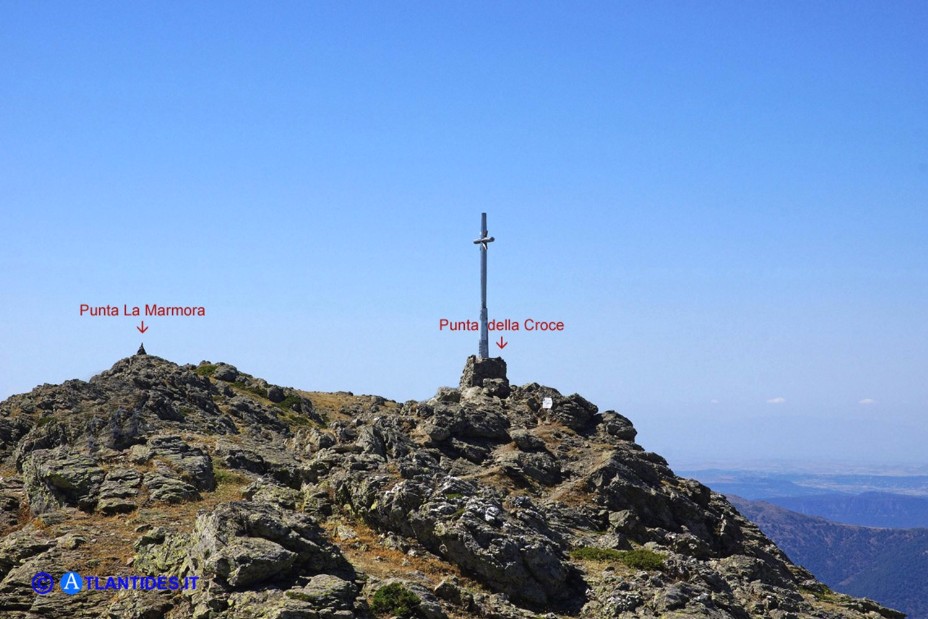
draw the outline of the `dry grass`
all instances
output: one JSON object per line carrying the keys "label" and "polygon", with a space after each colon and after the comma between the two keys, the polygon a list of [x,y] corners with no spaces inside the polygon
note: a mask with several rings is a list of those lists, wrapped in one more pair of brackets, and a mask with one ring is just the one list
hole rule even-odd
{"label": "dry grass", "polygon": [[[79,510],[71,510],[67,519],[60,523],[45,524],[41,518],[31,516],[24,501],[20,524],[4,532],[4,535],[30,524],[45,538],[58,539],[69,534],[77,535],[86,541],[78,548],[86,569],[98,574],[115,575],[126,573],[130,569],[129,560],[136,554],[133,545],[142,533],[136,529],[142,525],[153,527],[160,526],[171,532],[185,533],[192,529],[197,513],[203,510],[210,510],[223,503],[242,499],[242,489],[251,481],[243,475],[228,476],[219,483],[215,492],[203,493],[202,500],[172,505],[160,503],[146,506],[147,494],[142,487],[138,500],[142,506],[132,513],[108,516],[87,513]],[[144,466],[136,469],[146,470]]]}
{"label": "dry grass", "polygon": [[237,394],[248,398],[270,407],[276,406],[267,397],[259,395],[253,391],[246,389],[235,383],[223,383],[233,389]]}
{"label": "dry grass", "polygon": [[595,504],[595,495],[586,489],[587,479],[581,478],[565,482],[554,488],[546,497],[548,500],[555,501],[574,507],[587,506]]}
{"label": "dry grass", "polygon": [[[311,401],[315,410],[330,420],[347,420],[352,417],[345,411],[356,407],[367,408],[371,406],[371,395],[353,395],[343,392],[324,392],[295,390],[301,395]],[[380,406],[381,410],[394,411],[399,410],[400,404],[391,400],[386,400]]]}
{"label": "dry grass", "polygon": [[[545,441],[547,448],[551,450],[561,444],[564,436],[577,436],[576,432],[567,426],[557,422],[548,421],[539,423],[536,427],[533,432],[538,437]],[[554,436],[561,433],[561,437]]]}
{"label": "dry grass", "polygon": [[13,466],[8,464],[0,465],[0,479],[4,478],[17,477],[19,476],[19,471]]}
{"label": "dry grass", "polygon": [[[358,521],[349,522],[333,518],[322,524],[330,541],[336,545],[357,570],[378,579],[402,578],[419,583],[432,589],[446,577],[456,577],[460,586],[467,591],[491,594],[491,591],[478,582],[463,574],[457,566],[423,550],[416,556],[409,556],[401,551],[383,546],[377,532],[365,523]],[[450,619],[472,619],[474,614],[442,605]],[[339,526],[349,528],[357,537],[353,539],[343,540],[339,539],[335,530]],[[551,613],[559,619],[567,616]]]}
{"label": "dry grass", "polygon": [[[355,568],[377,578],[386,578],[404,576],[412,580],[420,581],[423,574],[431,586],[435,586],[445,577],[454,576],[464,578],[457,566],[446,562],[422,549],[416,556],[411,556],[397,549],[385,547],[375,530],[361,521],[348,521],[332,518],[321,524],[330,541],[338,547]],[[348,528],[355,534],[356,538],[341,540],[336,533],[338,527]]]}
{"label": "dry grass", "polygon": [[134,554],[133,544],[138,535],[127,521],[124,515],[106,517],[74,510],[68,519],[58,524],[44,525],[40,519],[34,518],[31,522],[36,529],[42,531],[43,535],[52,539],[60,538],[69,534],[74,534],[84,539],[85,543],[79,549],[87,570],[102,574],[118,574],[126,570],[129,560]]}
{"label": "dry grass", "polygon": [[175,532],[188,532],[192,527],[197,514],[202,511],[210,511],[220,504],[242,500],[242,493],[244,489],[251,481],[246,475],[242,474],[218,480],[216,490],[200,495],[202,500],[175,504],[168,504],[160,503],[142,506],[128,518],[135,527],[144,524],[160,526]]}
{"label": "dry grass", "polygon": [[505,485],[507,486],[507,492],[517,493],[518,489],[508,487],[512,485],[512,481],[499,465],[482,466],[479,472],[460,476],[458,477],[463,480],[472,480],[493,485]]}

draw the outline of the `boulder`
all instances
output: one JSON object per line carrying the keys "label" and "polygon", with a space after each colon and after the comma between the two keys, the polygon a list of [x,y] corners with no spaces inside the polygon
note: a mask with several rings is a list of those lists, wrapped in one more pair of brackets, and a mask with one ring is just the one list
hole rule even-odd
{"label": "boulder", "polygon": [[198,500],[200,496],[196,488],[176,477],[154,472],[145,474],[144,479],[144,485],[147,489],[149,494],[149,500],[153,502],[178,503],[194,500]]}
{"label": "boulder", "polygon": [[25,493],[22,479],[18,477],[4,478],[0,476],[0,528],[10,527],[18,523],[19,517],[19,512]]}
{"label": "boulder", "polygon": [[96,504],[105,474],[93,458],[69,452],[63,448],[52,450],[35,450],[27,457],[23,465],[23,479],[32,512],[38,514],[54,510],[64,506],[74,506],[86,511],[91,511]]}
{"label": "boulder", "polygon": [[577,393],[564,398],[558,398],[554,399],[552,408],[548,411],[548,417],[565,425],[576,431],[582,431],[600,422],[597,416],[598,408]]}
{"label": "boulder", "polygon": [[344,610],[350,610],[358,593],[357,587],[354,583],[331,574],[318,574],[311,577],[303,587],[288,589],[285,595],[290,598],[299,600],[309,603],[313,608],[325,611]]}
{"label": "boulder", "polygon": [[112,515],[118,513],[126,513],[136,510],[135,500],[142,482],[142,475],[133,469],[113,469],[108,472],[100,488],[97,511],[105,515]]}
{"label": "boulder", "polygon": [[614,411],[610,410],[602,413],[599,430],[609,435],[625,441],[634,441],[638,433],[629,419]]}
{"label": "boulder", "polygon": [[198,490],[211,491],[215,489],[215,482],[211,456],[201,448],[191,446],[178,436],[169,435],[154,437],[144,446],[135,446],[131,449],[130,457],[134,463],[141,464],[154,460],[160,467],[159,473],[169,476],[173,475],[182,481]]}
{"label": "boulder", "polygon": [[238,378],[239,374],[238,369],[231,365],[223,363],[218,363],[212,373],[212,377],[218,380],[229,382],[235,382]]}
{"label": "boulder", "polygon": [[275,542],[259,537],[239,537],[224,544],[216,553],[211,555],[205,565],[207,571],[225,580],[232,588],[245,588],[277,577],[288,572],[295,562],[297,555]]}
{"label": "boulder", "polygon": [[536,436],[524,429],[510,430],[510,436],[520,450],[527,452],[545,451],[545,442],[540,438]]}
{"label": "boulder", "polygon": [[313,520],[306,515],[287,511],[271,505],[241,501],[221,504],[211,512],[197,518],[189,554],[195,573],[214,576],[235,590],[268,581],[295,582],[302,574],[337,573],[351,573],[350,568],[337,549],[326,541],[321,531]]}
{"label": "boulder", "polygon": [[546,451],[527,453],[521,452],[507,454],[505,458],[500,458],[500,463],[505,473],[515,479],[523,481],[531,480],[546,486],[552,486],[558,484],[563,478],[563,473],[556,459]]}
{"label": "boulder", "polygon": [[278,403],[282,402],[285,398],[284,391],[279,386],[271,385],[266,390],[267,399],[274,403]]}

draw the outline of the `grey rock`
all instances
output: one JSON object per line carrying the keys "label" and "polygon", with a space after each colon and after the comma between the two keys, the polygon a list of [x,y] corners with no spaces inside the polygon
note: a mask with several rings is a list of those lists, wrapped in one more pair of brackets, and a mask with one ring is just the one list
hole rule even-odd
{"label": "grey rock", "polygon": [[301,492],[291,488],[279,486],[275,484],[262,481],[258,481],[245,488],[243,495],[244,498],[257,503],[263,503],[272,504],[290,510],[294,510],[303,503],[303,496]]}
{"label": "grey rock", "polygon": [[238,379],[239,373],[237,369],[233,366],[228,364],[221,363],[216,365],[216,367],[212,375],[212,377],[218,380],[229,382],[234,382]]}
{"label": "grey rock", "polygon": [[606,433],[622,440],[633,441],[637,437],[637,432],[630,420],[616,412],[611,410],[603,413],[601,417],[601,422],[600,429]]}
{"label": "grey rock", "polygon": [[432,424],[438,426],[447,428],[450,435],[460,439],[486,439],[497,442],[510,442],[508,431],[511,422],[502,412],[490,409],[479,409],[466,405],[447,406],[443,405],[435,408]]}
{"label": "grey rock", "polygon": [[126,513],[136,510],[136,499],[142,482],[142,475],[133,469],[115,469],[109,471],[100,487],[99,498],[96,510],[105,515],[111,515],[119,513]]}
{"label": "grey rock", "polygon": [[482,463],[489,457],[490,451],[488,447],[473,443],[469,441],[460,440],[456,438],[452,438],[450,442],[450,447],[452,451],[456,456],[465,458],[471,462],[478,464]]}
{"label": "grey rock", "polygon": [[[392,487],[388,494],[377,494],[378,480],[369,480],[358,486],[355,480],[348,479],[336,492],[341,494],[375,524],[400,534],[414,537],[426,547],[471,573],[475,573],[492,588],[505,593],[512,599],[532,605],[541,605],[582,595],[582,584],[578,573],[568,563],[555,542],[525,527],[494,504],[472,497],[463,512],[441,494],[418,482],[404,481]],[[380,497],[374,500],[370,493]]]}
{"label": "grey rock", "polygon": [[8,477],[4,478],[0,477],[0,528],[11,527],[17,523],[19,519],[19,512],[25,493],[22,479],[19,477]]}
{"label": "grey rock", "polygon": [[192,564],[204,574],[212,574],[224,581],[232,588],[242,588],[270,580],[292,581],[302,573],[333,573],[350,570],[337,549],[326,541],[314,521],[304,515],[287,511],[268,505],[245,502],[234,502],[221,505],[211,512],[198,517],[193,535],[194,545],[189,551]]}
{"label": "grey rock", "polygon": [[137,590],[129,592],[125,597],[118,598],[106,609],[104,617],[108,619],[162,619],[168,616],[170,611],[175,607],[176,600],[171,599],[171,591],[142,591]]}
{"label": "grey rock", "polygon": [[509,454],[509,457],[500,460],[503,470],[514,479],[525,481],[532,480],[547,486],[557,485],[563,478],[563,473],[556,459],[548,452],[534,452],[528,453],[520,452],[513,454]]}
{"label": "grey rock", "polygon": [[546,449],[544,440],[532,434],[528,431],[523,429],[511,430],[510,435],[515,444],[523,451],[528,452],[534,452],[543,451]]}
{"label": "grey rock", "polygon": [[335,437],[331,434],[314,428],[309,432],[307,440],[309,451],[314,452],[333,446],[336,442]]}
{"label": "grey rock", "polygon": [[[399,581],[411,592],[419,598],[419,604],[416,610],[416,616],[422,619],[447,619],[447,615],[442,608],[438,598],[433,592],[421,584],[416,582],[408,581]],[[396,578],[385,582],[385,584],[392,582],[397,582]]]}
{"label": "grey rock", "polygon": [[554,399],[553,406],[548,412],[549,417],[577,431],[585,430],[599,422],[597,415],[598,408],[577,393],[565,398]]}
{"label": "grey rock", "polygon": [[483,388],[486,389],[488,395],[503,398],[508,398],[511,394],[511,388],[508,379],[502,378],[484,378],[482,384]]}
{"label": "grey rock", "polygon": [[178,478],[154,472],[148,473],[144,476],[144,485],[147,489],[149,494],[149,499],[154,502],[179,503],[194,500],[198,500],[200,496],[196,488]]}
{"label": "grey rock", "polygon": [[288,432],[288,428],[279,418],[280,409],[276,407],[269,407],[251,398],[240,395],[237,395],[229,400],[229,413],[237,419],[239,423],[251,429],[254,433],[273,432],[284,434]]}
{"label": "grey rock", "polygon": [[205,565],[207,571],[227,581],[229,585],[235,588],[244,588],[266,581],[290,570],[296,559],[297,555],[274,542],[263,538],[243,537],[226,544],[215,554],[210,557]]}
{"label": "grey rock", "polygon": [[321,609],[350,610],[358,593],[355,584],[331,574],[317,574],[309,579],[306,585],[300,588],[294,588],[287,591],[286,595],[291,598],[298,599],[309,603],[312,607]]}
{"label": "grey rock", "polygon": [[13,568],[24,563],[28,559],[41,555],[56,545],[53,541],[41,538],[34,526],[30,525],[20,530],[10,533],[0,540],[0,578],[4,578]]}
{"label": "grey rock", "polygon": [[35,450],[26,459],[23,465],[23,477],[32,512],[38,514],[54,510],[64,506],[75,506],[85,511],[91,511],[95,506],[105,474],[94,459],[83,455],[70,453],[63,448],[53,450]]}
{"label": "grey rock", "polygon": [[145,447],[137,446],[132,448],[131,453],[132,460],[140,465],[153,460],[165,470],[158,471],[164,475],[174,474],[177,478],[199,490],[210,491],[216,489],[211,456],[201,448],[191,446],[178,436],[169,436],[152,437]]}
{"label": "grey rock", "polygon": [[283,389],[274,385],[272,385],[267,388],[267,398],[272,402],[277,403],[281,402],[285,399],[285,395]]}
{"label": "grey rock", "polygon": [[502,381],[498,383],[493,384],[498,389],[500,385],[504,385],[508,388],[507,368],[506,363],[501,357],[496,358],[480,359],[473,355],[468,358],[460,380],[460,389],[463,390],[470,387],[484,387],[487,379]]}
{"label": "grey rock", "polygon": [[424,426],[424,432],[428,437],[432,444],[438,444],[450,438],[451,434],[451,429],[444,425],[431,423]]}
{"label": "grey rock", "polygon": [[441,580],[434,590],[435,595],[439,598],[446,601],[459,608],[466,611],[473,610],[475,606],[474,596],[463,588],[457,577],[449,577]]}

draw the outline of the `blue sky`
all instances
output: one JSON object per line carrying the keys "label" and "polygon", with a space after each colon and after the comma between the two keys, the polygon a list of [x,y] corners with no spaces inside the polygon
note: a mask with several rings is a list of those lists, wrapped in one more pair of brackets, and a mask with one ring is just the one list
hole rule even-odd
{"label": "blue sky", "polygon": [[[273,381],[309,389],[379,393],[399,400],[427,398],[438,385],[456,383],[465,356],[476,351],[476,335],[439,333],[438,319],[476,319],[479,309],[477,235],[481,210],[490,213],[490,316],[564,320],[563,334],[509,334],[505,355],[513,382],[543,382],[625,413],[638,425],[640,443],[680,464],[771,459],[922,464],[928,433],[928,202],[928,8],[922,3],[514,3],[123,3],[5,2],[0,7],[0,397],[103,370],[144,341],[150,352],[182,363],[222,359]],[[80,318],[80,303],[205,305],[206,319],[149,319],[150,331],[141,339],[131,318]]]}

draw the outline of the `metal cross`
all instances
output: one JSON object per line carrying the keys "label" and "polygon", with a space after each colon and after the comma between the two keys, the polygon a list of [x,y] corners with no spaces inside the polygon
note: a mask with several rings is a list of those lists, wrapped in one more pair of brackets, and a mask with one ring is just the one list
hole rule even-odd
{"label": "metal cross", "polygon": [[486,222],[487,218],[486,213],[482,213],[481,220],[481,237],[473,242],[480,245],[481,265],[481,302],[480,325],[480,340],[479,344],[478,357],[486,360],[489,356],[488,329],[487,292],[487,260],[488,244],[494,241],[494,237],[489,237]]}

